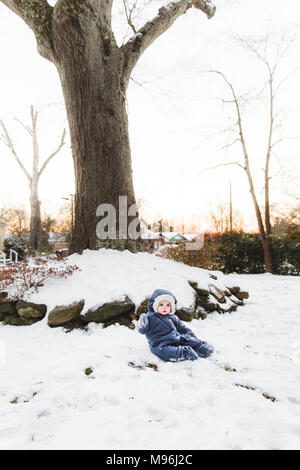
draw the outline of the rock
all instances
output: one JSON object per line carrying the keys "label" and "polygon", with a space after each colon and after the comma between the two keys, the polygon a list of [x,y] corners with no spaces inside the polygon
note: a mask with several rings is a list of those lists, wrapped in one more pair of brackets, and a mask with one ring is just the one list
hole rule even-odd
{"label": "rock", "polygon": [[229,287],[228,289],[231,293],[231,294],[235,295],[240,291],[240,287],[236,286],[234,287]]}
{"label": "rock", "polygon": [[148,302],[150,298],[151,297],[147,297],[139,306],[135,314],[138,319],[140,317],[142,313],[147,313],[148,309]]}
{"label": "rock", "polygon": [[127,315],[134,313],[135,309],[135,304],[126,296],[125,301],[114,301],[106,303],[99,307],[94,310],[91,309],[86,312],[85,315],[81,315],[81,317],[84,321],[89,322],[104,323],[109,322],[115,318],[120,316]]}
{"label": "rock", "polygon": [[40,321],[39,319],[27,318],[22,318],[17,314],[13,314],[15,315],[9,315],[4,317],[3,323],[4,325],[21,326],[29,326]]}
{"label": "rock", "polygon": [[196,307],[201,306],[206,312],[207,313],[211,313],[215,311],[219,312],[223,311],[222,310],[219,304],[214,301],[215,299],[210,293],[210,292],[203,289],[200,289],[196,299]]}
{"label": "rock", "polygon": [[149,297],[147,297],[138,307],[136,311],[136,316],[139,318],[142,313],[147,313],[148,309],[148,305]]}
{"label": "rock", "polygon": [[176,310],[176,313],[179,318],[184,321],[192,321],[195,317],[195,308],[183,308]]}
{"label": "rock", "polygon": [[19,316],[23,318],[43,319],[45,317],[47,310],[47,306],[43,304],[36,304],[28,302],[22,301],[18,301],[16,307]]}
{"label": "rock", "polygon": [[241,301],[245,299],[248,299],[249,297],[249,293],[245,291],[241,291],[239,292],[238,292],[234,295]]}
{"label": "rock", "polygon": [[210,274],[209,277],[215,280],[219,279],[216,277],[218,276],[216,276],[212,274]]}
{"label": "rock", "polygon": [[83,308],[84,304],[84,299],[66,306],[57,306],[49,313],[48,318],[48,325],[52,327],[62,326],[70,322],[77,321],[81,319],[80,314]]}
{"label": "rock", "polygon": [[225,292],[223,291],[219,288],[212,284],[209,285],[209,290],[212,295],[214,296],[217,301],[221,303],[225,303]]}
{"label": "rock", "polygon": [[0,302],[0,314],[10,315],[14,315],[17,314],[16,303],[18,302],[14,301],[8,301],[6,302]]}
{"label": "rock", "polygon": [[231,302],[232,302],[238,306],[240,306],[244,305],[243,301],[238,299],[236,296],[232,295],[230,298]]}
{"label": "rock", "polygon": [[198,286],[197,282],[193,281],[191,281],[189,280],[188,282],[193,289],[197,291],[198,287]]}
{"label": "rock", "polygon": [[226,296],[228,297],[232,296],[232,294],[228,288],[225,288],[224,291]]}
{"label": "rock", "polygon": [[4,291],[0,291],[0,301],[1,301],[7,298],[8,294],[8,292]]}
{"label": "rock", "polygon": [[195,318],[197,319],[201,319],[203,320],[207,318],[208,314],[205,310],[204,308],[199,305],[196,308],[195,314]]}

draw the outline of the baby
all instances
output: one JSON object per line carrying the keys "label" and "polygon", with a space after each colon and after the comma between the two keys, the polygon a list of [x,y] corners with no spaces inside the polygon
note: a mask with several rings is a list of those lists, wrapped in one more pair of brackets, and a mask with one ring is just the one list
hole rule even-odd
{"label": "baby", "polygon": [[148,302],[148,310],[147,314],[142,314],[139,321],[138,330],[140,333],[145,334],[149,343],[151,351],[160,358],[166,361],[196,360],[199,356],[205,358],[210,356],[214,351],[214,347],[206,342],[199,340],[191,330],[185,326],[181,320],[175,315],[175,308],[176,298],[170,291],[157,289],[159,290],[155,290]]}

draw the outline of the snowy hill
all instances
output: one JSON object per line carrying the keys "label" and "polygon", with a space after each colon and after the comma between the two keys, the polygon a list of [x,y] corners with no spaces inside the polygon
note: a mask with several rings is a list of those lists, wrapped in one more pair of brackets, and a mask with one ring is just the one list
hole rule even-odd
{"label": "snowy hill", "polygon": [[[189,285],[188,280],[196,282],[199,288],[208,289],[211,284],[222,290],[235,285],[235,281],[222,273],[188,266],[182,263],[164,259],[148,253],[143,252],[134,254],[126,250],[122,252],[109,249],[102,249],[98,250],[84,250],[82,255],[74,254],[67,258],[68,264],[76,264],[80,269],[65,279],[48,279],[37,293],[31,295],[26,299],[36,303],[47,304],[48,312],[57,305],[66,305],[81,299],[85,300],[82,314],[103,304],[115,300],[123,300],[126,295],[138,306],[158,288],[166,289],[172,291],[177,299],[177,309],[186,308],[193,306],[195,294],[194,289]],[[211,279],[210,275],[216,275],[217,279]]]}
{"label": "snowy hill", "polygon": [[[212,313],[204,320],[194,320],[187,324],[198,336],[216,347],[212,357],[191,362],[165,363],[151,353],[145,337],[125,326],[115,325],[105,328],[100,324],[90,323],[87,331],[77,330],[67,333],[61,328],[48,328],[45,319],[31,326],[17,327],[0,325],[0,449],[291,449],[300,449],[300,361],[299,278],[267,275],[236,275],[224,276],[217,272],[219,286],[237,285],[250,292],[250,300],[235,312],[222,314]],[[187,280],[194,280],[204,287],[209,283],[209,272],[142,253],[132,256],[128,252],[116,253],[111,250],[97,253],[88,251],[83,255],[73,255],[68,259],[82,268],[69,278],[61,280],[49,280],[30,300],[47,303],[48,307],[80,298],[85,294],[86,307],[112,299],[117,295],[128,294],[137,305],[156,288],[166,288],[175,293],[179,305],[187,305],[192,299]]]}

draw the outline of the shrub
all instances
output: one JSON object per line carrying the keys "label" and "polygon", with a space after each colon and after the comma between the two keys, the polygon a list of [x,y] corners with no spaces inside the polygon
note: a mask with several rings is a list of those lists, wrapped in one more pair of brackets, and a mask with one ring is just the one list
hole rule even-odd
{"label": "shrub", "polygon": [[29,294],[38,290],[38,288],[42,286],[45,280],[51,278],[65,278],[71,275],[75,271],[79,269],[77,265],[68,265],[64,259],[58,258],[52,256],[42,258],[33,258],[27,263],[21,262],[6,266],[0,267],[0,291],[6,290],[8,293],[6,300],[19,300],[24,299],[25,295]]}
{"label": "shrub", "polygon": [[[214,270],[219,270],[225,273],[235,272],[241,274],[256,274],[265,272],[264,256],[259,234],[252,234],[241,232],[229,232],[222,234],[206,235],[203,249],[196,251],[187,251],[183,245],[176,248],[166,248],[158,256],[182,262],[189,265]],[[273,261],[274,273],[284,275],[300,275],[300,232],[293,232],[281,237],[273,235],[270,238],[271,250]]]}
{"label": "shrub", "polygon": [[160,252],[156,255],[162,258],[171,259],[180,262],[182,262],[188,265],[212,270],[222,270],[222,264],[218,264],[218,256],[219,244],[215,240],[211,240],[210,236],[206,235],[204,241],[204,247],[200,250],[186,250],[185,243],[179,245],[175,247],[166,247]]}
{"label": "shrub", "polygon": [[246,233],[239,231],[241,232],[230,232],[222,234],[223,235],[217,234],[215,240],[219,245],[219,249],[217,254],[218,260],[223,266],[222,271],[226,273],[236,272],[240,274],[242,273],[253,274],[262,273],[265,271],[263,251],[259,235]]}

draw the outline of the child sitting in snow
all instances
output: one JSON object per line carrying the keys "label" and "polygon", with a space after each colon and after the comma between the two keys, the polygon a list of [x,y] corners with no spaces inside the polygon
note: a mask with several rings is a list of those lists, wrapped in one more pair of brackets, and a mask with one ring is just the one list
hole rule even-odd
{"label": "child sitting in snow", "polygon": [[182,322],[175,314],[175,308],[176,298],[170,291],[157,289],[152,295],[148,302],[148,310],[147,314],[142,314],[139,321],[138,330],[140,333],[145,334],[150,346],[151,351],[160,358],[166,361],[196,360],[199,357],[207,358],[214,352],[214,347],[204,341],[202,341],[196,337],[192,330],[186,327]]}

